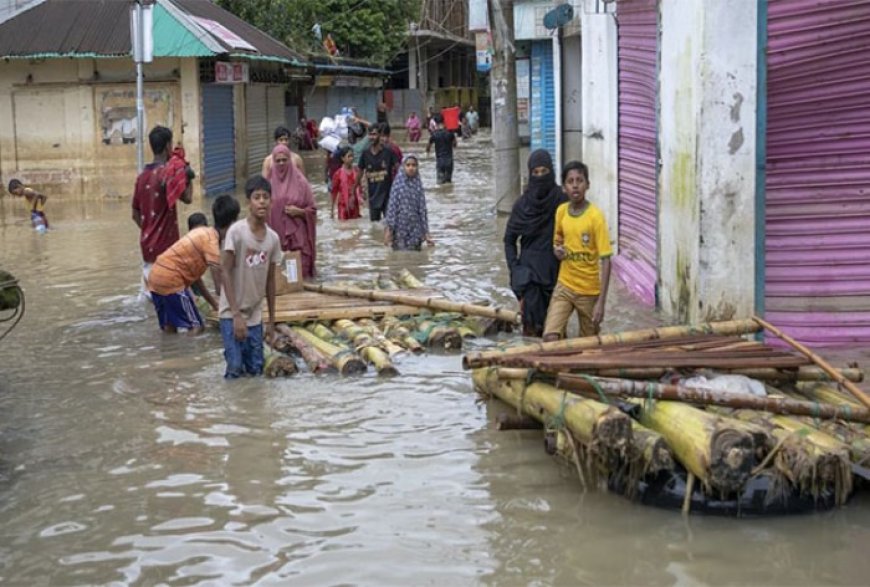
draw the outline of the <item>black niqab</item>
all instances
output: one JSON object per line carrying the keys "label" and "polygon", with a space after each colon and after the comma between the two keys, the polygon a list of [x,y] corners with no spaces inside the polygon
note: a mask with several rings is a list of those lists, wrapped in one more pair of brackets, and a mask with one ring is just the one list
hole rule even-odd
{"label": "black niqab", "polygon": [[[556,208],[566,200],[561,189],[556,183],[551,155],[545,150],[539,149],[531,154],[528,161],[529,177],[528,186],[518,201],[514,205],[507,227],[507,232],[515,234],[526,235],[536,234],[549,225],[555,216]],[[530,171],[538,167],[545,167],[549,169],[549,173],[543,176],[533,176]]]}

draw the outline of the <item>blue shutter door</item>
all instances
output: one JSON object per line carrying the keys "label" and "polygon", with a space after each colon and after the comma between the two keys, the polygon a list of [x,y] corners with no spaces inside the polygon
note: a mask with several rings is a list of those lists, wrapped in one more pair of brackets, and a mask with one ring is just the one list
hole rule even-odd
{"label": "blue shutter door", "polygon": [[555,155],[555,102],[553,58],[551,41],[536,41],[532,43],[531,62],[531,111],[530,122],[531,150],[546,149],[551,155]]}
{"label": "blue shutter door", "polygon": [[203,146],[204,157],[203,182],[205,196],[211,196],[234,191],[236,186],[235,177],[235,154],[233,87],[214,84],[203,84],[202,90]]}

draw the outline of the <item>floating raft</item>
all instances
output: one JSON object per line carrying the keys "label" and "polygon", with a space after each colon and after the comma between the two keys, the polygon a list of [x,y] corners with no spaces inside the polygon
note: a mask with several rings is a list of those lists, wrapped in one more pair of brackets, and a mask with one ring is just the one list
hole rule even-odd
{"label": "floating raft", "polygon": [[[302,291],[276,296],[276,322],[296,324],[312,321],[328,321],[340,319],[356,319],[367,318],[379,320],[387,316],[407,316],[418,315],[424,312],[425,308],[386,301],[376,301],[311,291]],[[264,320],[269,320],[268,309],[264,304]],[[427,290],[425,293],[432,296],[438,295],[437,292]],[[400,290],[409,295],[414,295],[412,291]]]}
{"label": "floating raft", "polygon": [[[427,288],[406,269],[395,278],[381,276],[373,283],[362,286],[337,284],[331,285],[305,283],[303,291],[281,295],[276,298],[275,317],[277,335],[267,348],[266,376],[285,377],[294,375],[305,368],[312,373],[334,372],[346,376],[366,374],[371,367],[380,376],[388,377],[399,374],[398,364],[405,355],[422,353],[428,350],[460,352],[466,339],[487,336],[503,330],[510,331],[519,318],[519,314],[511,310],[483,305],[451,301],[435,290]],[[269,320],[268,309],[264,302],[264,319]]]}
{"label": "floating raft", "polygon": [[506,402],[520,416],[543,424],[547,452],[565,457],[577,470],[583,489],[602,486],[646,504],[679,508],[686,512],[739,516],[781,514],[842,506],[870,476],[870,411],[865,406],[866,398],[853,384],[864,376],[857,366],[836,370],[810,351],[783,336],[798,352],[778,349],[738,336],[767,329],[781,336],[775,327],[759,319],[693,326],[668,327],[523,346],[465,355],[464,366],[473,369],[474,386],[480,394]]}

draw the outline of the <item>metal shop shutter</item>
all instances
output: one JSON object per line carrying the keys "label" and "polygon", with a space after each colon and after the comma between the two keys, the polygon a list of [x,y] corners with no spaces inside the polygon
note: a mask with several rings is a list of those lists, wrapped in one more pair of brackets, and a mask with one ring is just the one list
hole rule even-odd
{"label": "metal shop shutter", "polygon": [[202,89],[203,147],[204,170],[202,179],[206,197],[234,191],[235,187],[235,149],[233,91],[233,87],[214,84],[203,84]]}
{"label": "metal shop shutter", "polygon": [[764,291],[765,317],[802,341],[822,346],[870,343],[870,43],[870,0],[770,0],[768,5],[767,100]]}
{"label": "metal shop shutter", "polygon": [[[285,117],[285,90],[284,86],[277,85],[267,86],[267,115],[270,138],[276,127],[281,126],[285,126],[293,130],[297,125],[299,121],[287,121]],[[270,139],[270,146],[272,142]]]}
{"label": "metal shop shutter", "polygon": [[272,134],[269,127],[267,115],[266,85],[250,83],[246,87],[246,131],[247,153],[247,177],[260,172],[264,158],[268,155],[272,140]]}
{"label": "metal shop shutter", "polygon": [[619,254],[614,262],[616,273],[643,302],[653,306],[656,302],[657,264],[657,139],[656,130],[658,18],[657,0],[623,0],[617,4],[618,50],[618,216]]}
{"label": "metal shop shutter", "polygon": [[536,41],[532,43],[531,60],[531,111],[530,124],[531,150],[545,149],[555,158],[556,153],[555,144],[555,98],[552,41]]}

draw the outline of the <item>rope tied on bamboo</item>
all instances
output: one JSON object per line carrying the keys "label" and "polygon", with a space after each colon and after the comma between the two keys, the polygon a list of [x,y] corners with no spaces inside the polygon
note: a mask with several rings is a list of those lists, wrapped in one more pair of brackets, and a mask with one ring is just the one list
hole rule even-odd
{"label": "rope tied on bamboo", "polygon": [[558,412],[547,420],[546,427],[547,430],[556,431],[560,431],[565,429],[565,418],[564,416],[567,405],[568,391],[563,391],[560,407]]}
{"label": "rope tied on bamboo", "polygon": [[577,374],[594,388],[598,394],[600,399],[602,403],[609,405],[611,403],[609,399],[596,379],[588,375],[584,374]]}
{"label": "rope tied on bamboo", "polygon": [[523,386],[520,395],[519,401],[517,405],[517,415],[522,417],[523,413],[524,402],[526,393],[528,388],[534,380],[537,370],[533,368],[527,369],[527,371]]}

